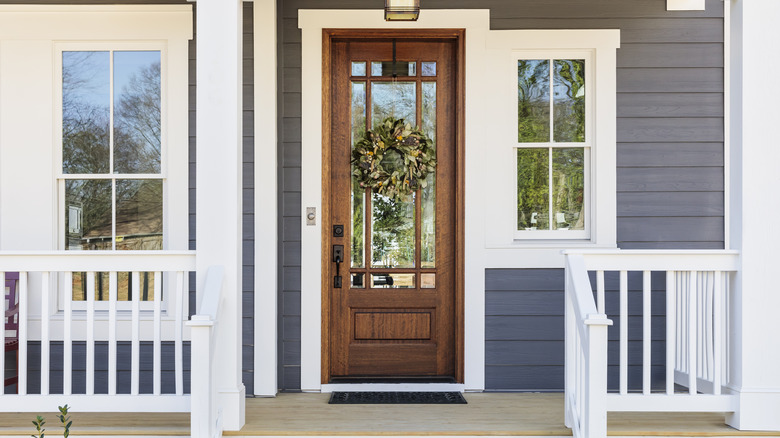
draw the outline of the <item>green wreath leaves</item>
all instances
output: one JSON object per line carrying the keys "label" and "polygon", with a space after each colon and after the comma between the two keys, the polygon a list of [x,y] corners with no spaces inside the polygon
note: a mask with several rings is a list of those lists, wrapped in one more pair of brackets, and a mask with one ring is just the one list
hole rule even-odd
{"label": "green wreath leaves", "polygon": [[384,120],[372,130],[366,132],[362,138],[356,142],[353,148],[351,162],[354,166],[353,175],[362,188],[370,188],[375,192],[397,201],[407,201],[411,193],[427,186],[426,177],[435,171],[436,163],[436,153],[432,140],[417,128],[413,128],[403,120],[390,117]]}

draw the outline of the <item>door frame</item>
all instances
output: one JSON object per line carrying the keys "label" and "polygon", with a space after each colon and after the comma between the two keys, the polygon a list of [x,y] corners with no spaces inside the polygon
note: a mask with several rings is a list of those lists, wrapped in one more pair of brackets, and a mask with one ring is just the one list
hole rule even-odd
{"label": "door frame", "polygon": [[332,94],[331,83],[332,73],[331,52],[333,39],[363,40],[392,38],[399,39],[413,39],[451,40],[455,42],[457,56],[455,90],[455,193],[456,205],[454,258],[455,262],[455,304],[454,331],[456,371],[455,378],[457,383],[464,383],[464,294],[465,202],[465,164],[464,107],[465,85],[465,29],[323,29],[322,76],[322,150],[321,246],[321,384],[327,384],[330,379],[330,280],[333,275],[333,265],[328,256],[330,252],[330,232],[332,228],[330,207],[331,197],[331,130]]}

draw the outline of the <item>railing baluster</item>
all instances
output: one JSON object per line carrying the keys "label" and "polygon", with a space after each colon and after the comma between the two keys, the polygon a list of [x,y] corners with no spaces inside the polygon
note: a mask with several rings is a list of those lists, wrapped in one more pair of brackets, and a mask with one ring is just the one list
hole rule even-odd
{"label": "railing baluster", "polygon": [[64,305],[63,350],[63,395],[72,395],[72,326],[73,320],[72,316],[73,272],[65,272],[64,277]]}
{"label": "railing baluster", "polygon": [[706,272],[707,281],[705,315],[706,319],[705,336],[706,355],[705,378],[711,381],[713,380],[714,360],[714,347],[713,343],[714,335],[713,331],[714,317],[713,313],[714,309],[714,293],[715,285],[714,272]]}
{"label": "railing baluster", "polygon": [[599,313],[605,313],[605,297],[604,272],[603,270],[599,270],[596,277],[597,279],[597,309]]}
{"label": "railing baluster", "polygon": [[674,380],[676,344],[675,323],[677,317],[677,313],[675,307],[676,300],[675,285],[675,271],[667,271],[666,274],[666,363],[666,393],[670,395],[674,394]]}
{"label": "railing baluster", "polygon": [[50,299],[50,283],[49,272],[42,272],[41,277],[42,284],[41,285],[41,354],[40,361],[41,377],[40,382],[42,395],[48,395],[50,391]]}
{"label": "railing baluster", "polygon": [[[0,305],[0,312],[2,312],[2,327],[0,327],[0,343],[3,347],[2,354],[0,354],[0,381],[5,381],[5,313],[16,303],[9,303],[8,308],[6,308],[5,301],[5,292],[3,292],[2,297],[2,305]],[[0,288],[5,291],[5,272],[0,269]],[[0,386],[0,395],[4,395],[5,386],[4,384]]]}
{"label": "railing baluster", "polygon": [[161,285],[162,277],[160,272],[154,272],[153,280],[154,282],[154,317],[153,328],[154,332],[153,355],[153,395],[161,395]]}
{"label": "railing baluster", "polygon": [[87,287],[86,300],[87,304],[86,323],[87,330],[86,337],[86,395],[94,395],[95,367],[95,351],[94,328],[95,302],[95,272],[87,272]]}
{"label": "railing baluster", "polygon": [[722,346],[723,332],[722,311],[723,305],[722,282],[722,274],[719,270],[714,272],[713,297],[713,365],[712,370],[713,390],[713,394],[717,395],[721,395],[722,357]]}
{"label": "railing baluster", "polygon": [[27,395],[27,383],[28,369],[27,365],[28,351],[28,272],[19,272],[18,289],[18,294],[19,312],[18,316],[19,320],[18,336],[19,340],[18,361],[19,366],[17,371],[18,377],[18,381],[17,386],[19,395]]}
{"label": "railing baluster", "polygon": [[651,271],[643,271],[643,394],[650,394],[651,390],[651,340],[652,342],[651,323],[652,312],[651,305]]}
{"label": "railing baluster", "polygon": [[619,374],[620,380],[620,394],[627,394],[628,388],[628,324],[629,320],[628,305],[628,272],[623,269],[620,273],[620,298],[620,358],[620,363]]}
{"label": "railing baluster", "polygon": [[112,270],[109,274],[109,295],[108,348],[108,394],[113,395],[117,394],[117,311],[118,287],[117,272]]}
{"label": "railing baluster", "polygon": [[174,317],[175,321],[174,327],[175,363],[175,391],[176,395],[183,395],[183,348],[182,333],[185,292],[184,287],[184,272],[179,271],[176,274],[175,295],[174,293],[175,305]]}
{"label": "railing baluster", "polygon": [[140,385],[140,286],[140,277],[138,272],[132,272],[132,320],[131,329],[132,333],[131,348],[131,395],[138,395]]}
{"label": "railing baluster", "polygon": [[688,366],[689,388],[689,394],[697,394],[697,344],[696,340],[697,330],[697,278],[695,270],[689,273],[689,302],[687,311],[688,315],[688,340],[687,344],[688,352]]}

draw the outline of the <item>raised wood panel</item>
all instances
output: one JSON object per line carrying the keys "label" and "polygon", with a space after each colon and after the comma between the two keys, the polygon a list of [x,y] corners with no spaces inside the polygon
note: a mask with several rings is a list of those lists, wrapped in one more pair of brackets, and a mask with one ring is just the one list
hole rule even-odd
{"label": "raised wood panel", "polygon": [[655,43],[651,44],[641,43],[622,44],[618,50],[617,63],[618,68],[635,67],[695,68],[712,67],[723,67],[723,43]]}
{"label": "raised wood panel", "polygon": [[486,269],[485,274],[486,290],[497,291],[505,290],[510,291],[526,290],[529,291],[562,291],[564,287],[564,269]]}
{"label": "raised wood panel", "polygon": [[638,191],[643,192],[692,192],[697,191],[714,192],[722,192],[724,188],[722,167],[650,168],[634,167],[630,168],[617,168],[617,186],[619,191],[626,192]]}
{"label": "raised wood panel", "polygon": [[355,312],[354,317],[355,340],[431,340],[432,316],[430,312]]}
{"label": "raised wood panel", "polygon": [[722,118],[624,118],[618,117],[617,122],[617,142],[718,142],[723,141],[723,135],[724,124]]}
{"label": "raised wood panel", "polygon": [[724,233],[724,217],[689,217],[629,218],[617,217],[617,234],[619,240],[656,242],[671,241],[689,241],[693,242],[702,241],[718,241]]}
{"label": "raised wood panel", "polygon": [[620,117],[646,117],[650,118],[689,117],[722,117],[724,110],[723,93],[617,93],[617,112]]}
{"label": "raised wood panel", "polygon": [[724,216],[724,196],[722,192],[620,192],[617,195],[618,216],[649,217],[655,216],[659,217],[666,216],[672,217],[679,216],[694,216],[698,217],[711,216]]}
{"label": "raised wood panel", "polygon": [[377,368],[392,369],[395,376],[412,375],[436,375],[436,352],[427,345],[423,344],[405,344],[397,347],[398,354],[386,354],[386,350],[382,344],[353,344],[349,347],[350,360],[348,366],[348,373],[353,376],[366,375],[376,375]]}
{"label": "raised wood panel", "polygon": [[642,92],[667,93],[686,92],[690,93],[697,92],[724,92],[723,68],[617,68],[617,92]]}
{"label": "raised wood panel", "polygon": [[704,43],[708,42],[721,43],[723,39],[723,18],[633,18],[629,17],[625,18],[508,18],[497,16],[491,16],[491,29],[621,29],[621,44],[638,43]]}
{"label": "raised wood panel", "polygon": [[715,142],[703,142],[699,143],[617,143],[617,167],[719,167],[724,166],[723,143]]}

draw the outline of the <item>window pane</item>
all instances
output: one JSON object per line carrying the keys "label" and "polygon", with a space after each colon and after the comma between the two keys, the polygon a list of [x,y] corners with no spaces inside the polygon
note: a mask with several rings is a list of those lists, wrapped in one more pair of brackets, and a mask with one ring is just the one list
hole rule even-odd
{"label": "window pane", "polygon": [[127,51],[114,53],[114,173],[160,173],[161,153],[161,98],[160,51]]}
{"label": "window pane", "polygon": [[518,230],[545,230],[549,228],[549,148],[529,148],[517,150],[517,173],[518,177],[517,198],[517,224]]}
{"label": "window pane", "polygon": [[550,71],[548,60],[518,60],[518,142],[547,142],[550,138]]}
{"label": "window pane", "polygon": [[554,60],[554,120],[553,124],[554,130],[554,142],[585,142],[585,60]]}
{"label": "window pane", "polygon": [[553,229],[583,230],[585,217],[584,206],[584,148],[557,148],[552,150],[553,168],[553,191],[552,195],[554,218],[552,225]]}
{"label": "window pane", "polygon": [[403,119],[414,126],[416,124],[416,84],[413,82],[376,82],[371,84],[371,93],[372,127],[383,121],[386,117],[393,117],[397,119]]}
{"label": "window pane", "polygon": [[65,244],[65,248],[69,250],[112,250],[112,197],[110,180],[65,180],[65,228],[67,232]]}
{"label": "window pane", "polygon": [[371,274],[371,288],[415,288],[415,274],[397,273],[380,273],[380,274]]}
{"label": "window pane", "polygon": [[63,172],[67,174],[109,173],[110,117],[110,85],[109,52],[85,51],[62,52],[62,110]]}
{"label": "window pane", "polygon": [[422,72],[421,73],[422,76],[436,76],[436,62],[422,62],[421,65]]}
{"label": "window pane", "polygon": [[162,180],[118,180],[116,184],[116,250],[162,250],[163,221],[162,198]]}
{"label": "window pane", "polygon": [[[366,190],[360,187],[358,179],[353,174],[352,180],[351,207],[352,214],[351,235],[351,267],[356,268],[364,267],[365,253],[365,218],[364,214],[365,206],[365,196]],[[365,82],[352,82],[352,145],[362,138],[366,130],[366,87]],[[354,163],[351,170],[354,172]]]}
{"label": "window pane", "polygon": [[415,197],[414,193],[408,202],[396,201],[382,195],[374,193],[372,197],[372,227],[371,231],[372,247],[372,266],[377,267],[414,268],[415,246]]}

